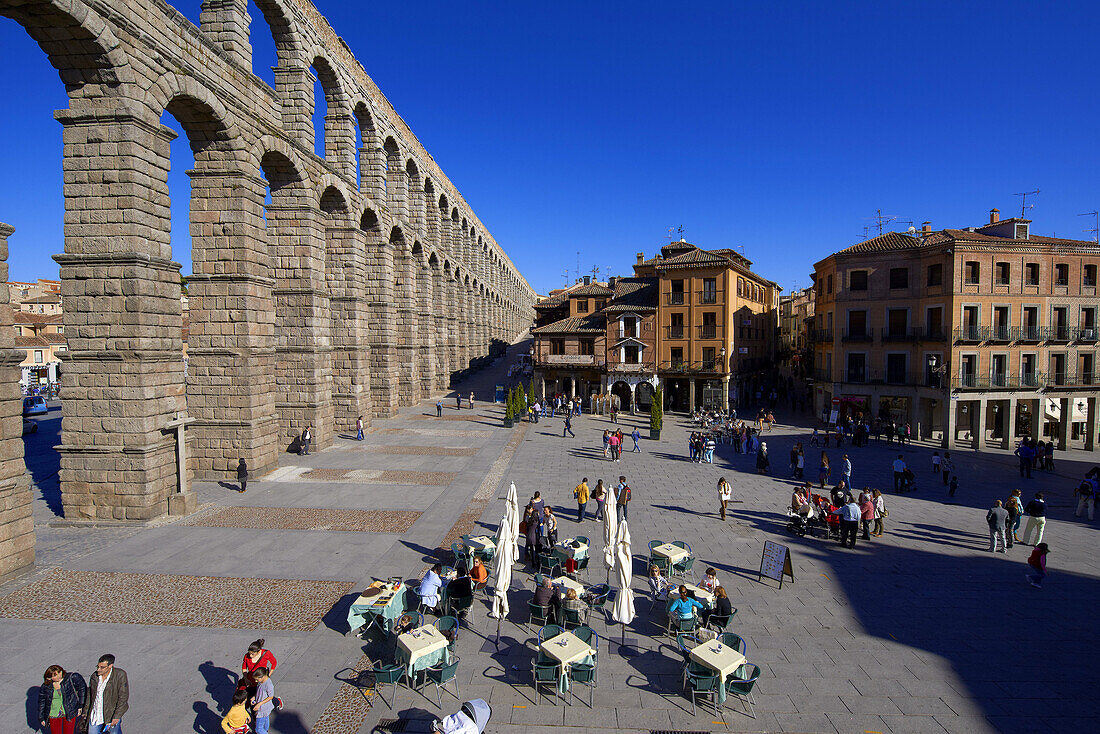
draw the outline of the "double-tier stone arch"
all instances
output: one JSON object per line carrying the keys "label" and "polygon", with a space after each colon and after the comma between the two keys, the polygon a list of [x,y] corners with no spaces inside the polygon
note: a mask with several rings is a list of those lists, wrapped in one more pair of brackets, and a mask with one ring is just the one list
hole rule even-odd
{"label": "double-tier stone arch", "polygon": [[[530,318],[534,296],[475,213],[309,0],[255,0],[275,43],[277,62],[272,86],[253,75],[250,21],[245,0],[203,0],[198,27],[169,5],[139,0],[0,0],[0,14],[18,22],[47,54],[66,89],[69,105],[55,114],[63,134],[64,251],[59,256],[66,335],[59,478],[64,512],[70,518],[142,520],[195,507],[190,478],[227,479],[242,458],[255,476],[272,469],[308,425],[320,449],[361,416],[391,415],[397,408],[447,387],[451,375],[485,352],[491,338],[512,339],[521,320]],[[178,121],[192,151],[190,232],[192,249],[185,314],[180,292],[180,264],[173,258],[167,178],[173,133],[159,121],[166,111]],[[0,513],[0,544],[15,538],[0,575],[31,559],[29,501],[18,436],[12,428],[0,436],[0,490],[13,492]],[[0,382],[0,413],[9,429],[19,410],[14,380]],[[315,83],[319,82],[326,107],[323,149],[315,150]],[[0,306],[0,352],[10,346],[10,314]],[[0,226],[0,238],[21,246],[11,226]],[[10,357],[0,363],[9,375],[17,371]],[[182,334],[187,315],[186,361]]]}

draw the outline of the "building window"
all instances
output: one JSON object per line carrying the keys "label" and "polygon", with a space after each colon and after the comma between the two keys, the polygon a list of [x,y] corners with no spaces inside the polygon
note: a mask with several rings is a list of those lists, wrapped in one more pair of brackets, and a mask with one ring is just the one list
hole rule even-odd
{"label": "building window", "polygon": [[737,297],[743,297],[744,293],[744,279],[738,276],[737,281]]}
{"label": "building window", "polygon": [[628,316],[624,316],[621,320],[620,338],[629,337],[638,338],[638,321],[636,317]]}
{"label": "building window", "polygon": [[927,284],[929,287],[934,286],[941,286],[943,281],[943,265],[939,263],[928,265],[927,274]]}
{"label": "building window", "polygon": [[996,265],[996,269],[997,285],[1009,285],[1010,279],[1010,264],[1006,262],[998,262]]}
{"label": "building window", "polygon": [[671,280],[671,290],[670,305],[684,305],[684,280]]}
{"label": "building window", "polygon": [[967,284],[976,285],[980,282],[980,263],[977,261],[967,261],[965,264],[965,278],[964,282]]}
{"label": "building window", "polygon": [[678,347],[670,349],[670,360],[672,368],[680,368],[683,364],[683,349]]}
{"label": "building window", "polygon": [[1039,263],[1027,263],[1025,266],[1025,285],[1036,286],[1039,284]]}
{"label": "building window", "polygon": [[641,348],[637,345],[627,345],[623,347],[623,362],[629,364],[640,364],[641,360]]}
{"label": "building window", "polygon": [[703,365],[703,369],[715,369],[716,365],[716,348],[712,347],[705,347],[702,349]]}
{"label": "building window", "polygon": [[827,276],[826,294],[832,294],[833,290],[833,275],[831,274]]}
{"label": "building window", "polygon": [[700,328],[700,339],[713,339],[717,338],[717,329],[716,312],[704,312],[702,315],[702,324]]}
{"label": "building window", "polygon": [[1055,286],[1068,286],[1069,278],[1069,266],[1065,263],[1059,263],[1055,265]]}
{"label": "building window", "polygon": [[561,355],[565,354],[564,341],[563,339],[550,339],[550,353],[553,355]]}
{"label": "building window", "polygon": [[858,270],[854,271],[851,271],[849,287],[851,291],[864,291],[868,290],[868,271],[864,270]]}
{"label": "building window", "polygon": [[867,381],[866,368],[866,354],[860,353],[849,353],[847,356],[847,370],[846,381],[852,383],[863,383]]}
{"label": "building window", "polygon": [[43,350],[34,350],[34,362],[37,364],[42,364],[44,360],[43,355]]}
{"label": "building window", "polygon": [[1094,264],[1088,264],[1084,266],[1083,273],[1083,279],[1082,283],[1084,287],[1095,287],[1097,278],[1097,266]]}
{"label": "building window", "polygon": [[908,288],[909,282],[908,278],[909,272],[907,268],[892,268],[889,275],[890,289],[899,289]]}
{"label": "building window", "polygon": [[905,384],[907,381],[907,361],[908,355],[904,354],[888,354],[886,357],[886,382],[889,384]]}
{"label": "building window", "polygon": [[717,291],[716,278],[703,278],[702,303],[707,304],[712,304],[717,303]]}
{"label": "building window", "polygon": [[943,307],[931,307],[926,312],[926,338],[932,339],[936,338],[940,338],[944,335],[943,328]]}
{"label": "building window", "polygon": [[887,336],[895,338],[903,338],[907,336],[908,324],[908,310],[904,309],[888,309],[887,315],[888,319],[888,327]]}
{"label": "building window", "polygon": [[672,313],[670,316],[670,339],[680,339],[684,338],[684,313]]}
{"label": "building window", "polygon": [[577,299],[577,313],[588,313],[588,299]]}
{"label": "building window", "polygon": [[594,339],[580,339],[580,355],[594,355],[595,342]]}
{"label": "building window", "polygon": [[596,299],[595,304],[595,310],[598,311],[602,310],[606,305],[606,299]]}

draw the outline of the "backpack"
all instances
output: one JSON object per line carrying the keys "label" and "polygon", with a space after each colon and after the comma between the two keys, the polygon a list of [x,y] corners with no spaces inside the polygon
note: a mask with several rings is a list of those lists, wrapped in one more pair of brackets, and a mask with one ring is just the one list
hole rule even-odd
{"label": "backpack", "polygon": [[624,485],[624,486],[620,491],[618,504],[625,504],[631,500],[631,491],[628,485]]}

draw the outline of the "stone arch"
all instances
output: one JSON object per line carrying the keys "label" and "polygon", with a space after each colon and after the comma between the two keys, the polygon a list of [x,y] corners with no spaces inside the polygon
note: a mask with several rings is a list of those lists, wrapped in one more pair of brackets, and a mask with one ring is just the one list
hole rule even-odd
{"label": "stone arch", "polygon": [[423,214],[423,205],[424,201],[420,170],[414,159],[410,157],[405,164],[405,172],[407,185],[408,213],[409,220],[415,230],[420,228]]}
{"label": "stone arch", "polygon": [[360,217],[360,229],[365,232],[376,235],[381,235],[381,228],[380,221],[375,211],[368,206],[363,211]]}
{"label": "stone arch", "polygon": [[332,183],[328,183],[323,190],[319,198],[319,207],[321,211],[333,217],[346,217],[349,211],[348,198],[344,191],[337,185]]}
{"label": "stone arch", "polygon": [[206,154],[212,150],[223,152],[234,151],[238,159],[242,157],[239,150],[240,128],[234,116],[224,106],[217,96],[194,79],[170,73],[163,76],[148,93],[150,109],[159,117],[165,110],[171,113],[186,131],[196,162],[200,162]]}
{"label": "stone arch", "polygon": [[360,191],[377,200],[381,200],[385,184],[384,177],[385,173],[383,153],[378,136],[371,107],[364,101],[360,100],[354,105],[353,112],[355,127],[359,140],[357,163],[358,184]]}
{"label": "stone arch", "polygon": [[[326,106],[323,133],[324,146],[322,158],[343,172],[350,173],[354,157],[354,120],[343,84],[339,76],[326,56],[319,51],[312,54],[311,66],[321,86]],[[317,100],[313,99],[316,107]]]}
{"label": "stone arch", "polygon": [[386,202],[394,216],[402,219],[407,218],[407,180],[403,164],[403,156],[401,148],[395,138],[391,135],[386,137],[383,143],[383,151],[385,155],[386,169],[385,182]]}
{"label": "stone arch", "polygon": [[70,98],[112,96],[119,90],[120,86],[135,83],[135,77],[119,41],[102,17],[81,0],[69,0],[63,10],[60,3],[46,2],[0,3],[0,14],[17,22],[35,40],[57,70]]}
{"label": "stone arch", "polygon": [[[283,139],[268,135],[263,135],[251,148],[247,156],[250,165],[257,170],[264,170],[264,159],[270,157],[271,164],[275,166],[277,171],[285,172],[284,185],[294,182],[305,182],[303,171],[307,170],[298,152],[288,143]],[[270,185],[272,179],[268,179]]]}
{"label": "stone arch", "polygon": [[302,59],[304,46],[301,33],[293,19],[294,14],[286,5],[283,0],[253,0],[268,26],[274,41],[278,60],[280,67],[296,65]]}

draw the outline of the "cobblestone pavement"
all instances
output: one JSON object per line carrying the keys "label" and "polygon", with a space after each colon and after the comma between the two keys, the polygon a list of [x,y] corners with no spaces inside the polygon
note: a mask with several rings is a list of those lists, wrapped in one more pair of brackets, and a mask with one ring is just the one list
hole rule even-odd
{"label": "cobblestone pavement", "polygon": [[[373,577],[418,576],[461,532],[496,530],[508,481],[516,481],[523,502],[537,489],[557,508],[562,538],[578,532],[599,539],[600,526],[591,520],[575,525],[571,489],[584,476],[611,484],[624,473],[635,492],[629,518],[634,544],[637,617],[625,630],[593,615],[592,624],[600,636],[599,679],[593,703],[537,701],[529,684],[535,633],[525,625],[532,576],[517,567],[498,651],[487,601],[479,596],[457,641],[461,698],[486,697],[495,710],[488,732],[589,732],[634,731],[959,732],[1092,730],[1097,718],[1091,660],[1079,650],[1100,593],[1100,554],[1094,553],[1096,524],[1072,519],[1072,485],[1094,458],[1074,451],[1058,458],[1059,470],[1020,484],[1011,454],[953,451],[961,485],[951,500],[929,468],[930,445],[901,449],[918,473],[920,487],[913,495],[889,496],[888,535],[848,550],[827,541],[785,534],[782,510],[791,497],[785,459],[793,440],[808,438],[808,430],[783,425],[767,435],[774,475],[755,475],[752,460],[720,445],[714,466],[685,461],[687,425],[669,415],[661,442],[642,441],[643,453],[625,453],[618,464],[603,459],[599,438],[607,419],[585,416],[574,421],[577,439],[562,439],[560,418],[507,431],[499,427],[500,411],[485,403],[501,373],[490,371],[474,377],[478,408],[456,412],[452,395],[444,401],[447,420],[434,425],[434,399],[373,426],[365,442],[340,439],[334,449],[310,457],[287,456],[281,468],[239,495],[232,484],[199,486],[204,515],[246,518],[230,528],[172,523],[148,527],[72,527],[53,524],[37,506],[40,565],[35,572],[0,586],[0,610],[48,598],[51,571],[167,576],[145,603],[165,604],[181,578],[202,577],[242,585],[252,596],[223,606],[240,616],[202,628],[122,620],[53,622],[9,617],[0,622],[0,648],[9,664],[0,676],[0,721],[25,721],[29,692],[47,665],[57,663],[89,673],[99,652],[113,651],[132,680],[131,728],[141,730],[216,732],[247,642],[262,636],[281,662],[273,680],[288,707],[273,720],[273,731],[351,734],[399,719],[407,731],[424,730],[431,719],[456,710],[459,700],[444,692],[441,712],[433,690],[398,690],[393,708],[364,688],[359,673],[375,661],[392,661],[394,641],[345,635],[348,604]],[[645,544],[652,539],[688,541],[698,557],[694,571],[713,565],[739,611],[729,628],[746,638],[749,660],[761,666],[755,721],[732,698],[720,714],[702,703],[696,716],[680,690],[680,655],[651,616],[644,581]],[[1015,486],[1049,492],[1050,577],[1042,590],[1027,586],[1022,575],[1028,548],[1017,546],[1006,555],[987,553],[984,509]],[[265,629],[257,618],[245,629],[231,628],[260,605],[291,609],[300,599],[267,591],[304,580],[347,585],[342,597],[317,606],[310,629]],[[853,458],[855,482],[890,489],[893,446],[828,451],[836,467],[844,450]],[[420,514],[409,525],[352,531],[313,523],[316,510],[344,519],[356,512]],[[778,540],[791,548],[795,580],[779,585],[756,578],[764,539]],[[376,478],[387,472],[450,474],[447,485],[347,480],[357,472]],[[719,520],[714,485],[720,475],[733,482],[736,500],[727,522]],[[404,451],[413,445],[476,450],[471,456],[438,456]],[[587,579],[594,584],[608,575],[597,551]],[[623,431],[646,425],[642,417],[622,416]],[[253,528],[256,510],[273,513],[268,524]],[[298,526],[276,511],[298,509]],[[808,475],[818,456],[808,450]]]}
{"label": "cobblestone pavement", "polygon": [[318,530],[401,533],[407,531],[420,517],[422,513],[399,510],[336,510],[324,508],[225,507],[198,513],[184,520],[181,524],[210,527],[266,529],[271,528],[295,530]]}

